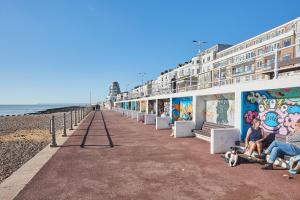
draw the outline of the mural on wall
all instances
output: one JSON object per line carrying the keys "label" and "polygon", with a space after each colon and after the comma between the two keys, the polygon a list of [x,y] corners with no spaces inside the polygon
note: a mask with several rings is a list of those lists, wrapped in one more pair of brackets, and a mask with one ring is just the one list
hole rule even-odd
{"label": "mural on wall", "polygon": [[193,109],[192,102],[192,97],[183,97],[181,98],[173,98],[172,101],[172,119],[173,121],[184,120],[192,120],[192,113]]}
{"label": "mural on wall", "polygon": [[141,106],[140,104],[141,108],[141,112],[146,112],[147,101],[141,101]]}
{"label": "mural on wall", "polygon": [[289,133],[294,131],[295,127],[295,122],[300,119],[300,87],[296,87],[294,88],[290,88],[270,90],[263,91],[247,92],[243,93],[243,104],[242,111],[243,115],[242,126],[242,137],[244,138],[248,128],[249,128],[254,118],[257,117],[262,120],[262,127],[266,132],[270,133],[286,135]]}
{"label": "mural on wall", "polygon": [[218,95],[210,96],[206,101],[206,114],[205,112],[206,117],[206,121],[209,122],[220,124],[229,125],[234,125],[234,111],[235,105],[234,94],[225,94],[223,95]]}
{"label": "mural on wall", "polygon": [[160,115],[164,113],[168,116],[170,115],[170,100],[168,99],[159,99],[158,102],[158,116],[162,116]]}
{"label": "mural on wall", "polygon": [[140,102],[138,101],[136,101],[136,105],[135,109],[136,111],[140,111]]}
{"label": "mural on wall", "polygon": [[129,102],[125,102],[124,104],[124,108],[128,110],[129,108]]}
{"label": "mural on wall", "polygon": [[148,113],[151,114],[156,114],[156,100],[149,100],[148,103]]}
{"label": "mural on wall", "polygon": [[131,110],[136,110],[136,102],[134,101],[132,102],[131,103]]}

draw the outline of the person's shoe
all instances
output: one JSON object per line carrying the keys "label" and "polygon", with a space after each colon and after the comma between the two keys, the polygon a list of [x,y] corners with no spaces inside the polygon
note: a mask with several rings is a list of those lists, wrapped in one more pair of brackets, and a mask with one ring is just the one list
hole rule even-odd
{"label": "person's shoe", "polygon": [[265,164],[261,169],[266,170],[273,170],[273,164],[269,163]]}
{"label": "person's shoe", "polygon": [[263,152],[261,155],[256,155],[254,156],[258,159],[264,160],[266,157],[266,156]]}
{"label": "person's shoe", "polygon": [[269,155],[269,151],[267,149],[265,150],[264,150],[263,154],[267,155],[268,153]]}
{"label": "person's shoe", "polygon": [[298,174],[300,172],[298,170],[290,169],[287,171],[291,174]]}

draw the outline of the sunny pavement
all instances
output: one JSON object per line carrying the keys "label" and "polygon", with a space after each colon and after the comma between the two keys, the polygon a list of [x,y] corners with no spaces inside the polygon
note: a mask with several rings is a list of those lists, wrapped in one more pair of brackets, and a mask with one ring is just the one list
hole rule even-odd
{"label": "sunny pavement", "polygon": [[104,110],[103,112],[107,127],[115,147],[111,148],[100,112],[96,112],[95,117],[91,124],[85,143],[84,148],[80,147],[87,129],[94,114],[90,114],[81,125],[67,141],[19,194],[16,199],[101,199],[236,199],[300,199],[300,175],[290,180],[283,176],[287,170],[262,171],[259,164],[244,164],[231,168],[227,165],[219,155],[209,155],[209,143],[195,138],[185,138],[175,139],[170,137],[170,130],[156,131],[152,125],[145,125],[111,111]]}

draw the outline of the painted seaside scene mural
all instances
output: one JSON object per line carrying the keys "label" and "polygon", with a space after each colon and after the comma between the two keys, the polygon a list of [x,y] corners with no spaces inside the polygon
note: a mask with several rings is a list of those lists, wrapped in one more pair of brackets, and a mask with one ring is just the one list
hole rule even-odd
{"label": "painted seaside scene mural", "polygon": [[296,87],[292,88],[278,89],[273,90],[259,91],[255,91],[247,92],[243,93],[242,122],[243,133],[242,136],[244,138],[247,130],[250,126],[254,118],[259,118],[262,122],[262,127],[265,132],[277,134],[286,135],[291,132],[294,132],[295,128],[295,124],[300,118],[300,87]]}
{"label": "painted seaside scene mural", "polygon": [[192,103],[192,97],[183,97],[181,98],[173,98],[172,101],[172,117],[173,121],[184,120],[192,120],[192,114],[193,110]]}

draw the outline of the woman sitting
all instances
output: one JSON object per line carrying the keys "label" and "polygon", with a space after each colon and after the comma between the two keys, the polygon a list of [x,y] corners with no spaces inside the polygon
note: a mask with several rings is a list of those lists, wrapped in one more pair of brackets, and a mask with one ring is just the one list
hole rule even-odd
{"label": "woman sitting", "polygon": [[252,126],[248,129],[245,141],[246,146],[246,150],[245,154],[251,157],[253,151],[257,150],[258,154],[257,158],[261,159],[263,157],[262,155],[263,145],[262,143],[265,138],[264,132],[262,128],[260,128],[261,122],[261,120],[257,118],[255,118],[252,123]]}

